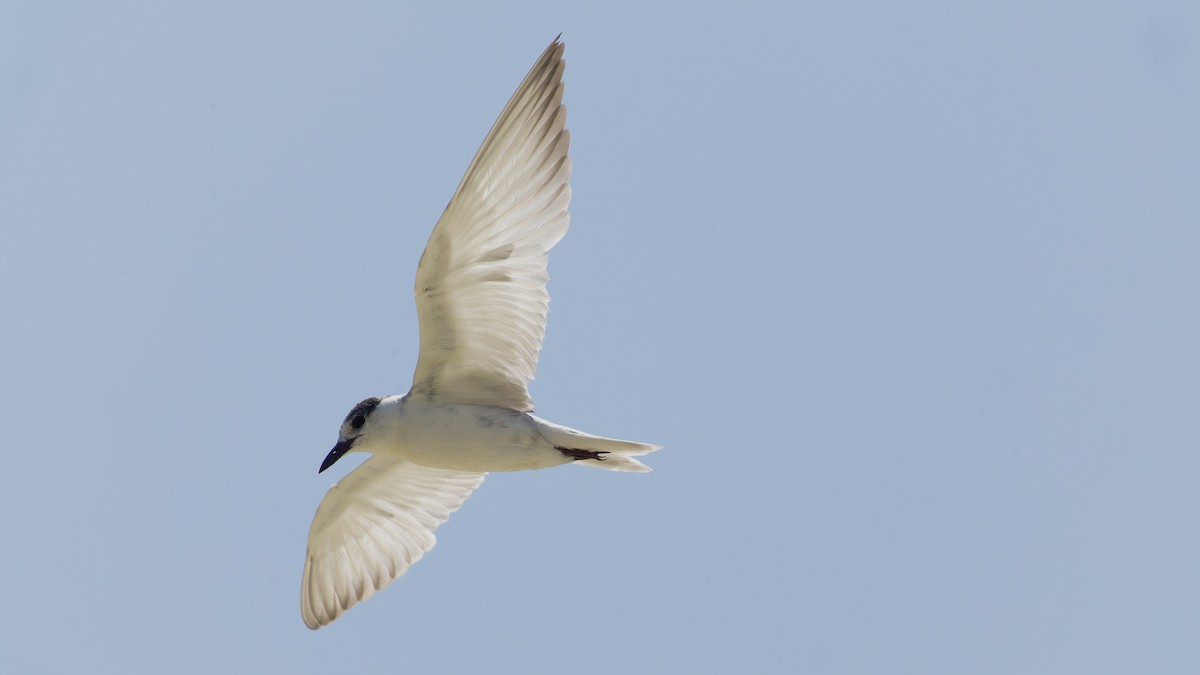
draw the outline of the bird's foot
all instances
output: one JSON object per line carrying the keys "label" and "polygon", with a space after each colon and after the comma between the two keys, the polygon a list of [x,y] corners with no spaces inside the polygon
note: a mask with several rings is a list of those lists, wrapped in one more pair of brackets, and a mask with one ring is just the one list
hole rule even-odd
{"label": "bird's foot", "polygon": [[561,453],[575,461],[589,459],[600,461],[604,461],[609,453],[602,451],[595,451],[570,448],[556,447]]}

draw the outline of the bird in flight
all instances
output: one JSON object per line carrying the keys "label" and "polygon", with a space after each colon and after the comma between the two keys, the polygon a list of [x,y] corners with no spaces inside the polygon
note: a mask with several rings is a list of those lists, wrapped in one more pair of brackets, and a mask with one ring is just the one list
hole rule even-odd
{"label": "bird in flight", "polygon": [[534,376],[550,299],[546,289],[548,251],[563,237],[569,225],[569,140],[563,96],[564,46],[557,37],[537,60],[491,128],[433,231],[417,268],[415,290],[421,345],[411,389],[405,396],[371,397],[355,405],[341,424],[338,441],[319,468],[323,472],[348,452],[367,452],[373,455],[329,489],[317,510],[310,529],[302,583],[301,617],[310,629],[324,626],[398,577],[435,545],[434,531],[482,482],[487,472],[537,469],[572,463],[619,471],[645,472],[651,470],[634,457],[656,451],[660,446],[591,435],[535,417],[527,385]]}

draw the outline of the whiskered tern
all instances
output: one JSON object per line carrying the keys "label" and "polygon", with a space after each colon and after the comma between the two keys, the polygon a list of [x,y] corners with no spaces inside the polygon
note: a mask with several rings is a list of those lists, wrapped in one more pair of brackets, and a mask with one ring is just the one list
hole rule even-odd
{"label": "whiskered tern", "polygon": [[313,630],[333,621],[351,607],[387,586],[435,545],[434,531],[482,482],[487,472],[538,469],[573,463],[620,471],[650,471],[636,458],[661,446],[594,436],[535,417],[527,385],[534,375],[544,334],[549,298],[546,288],[548,252],[569,228],[570,164],[563,98],[564,45],[557,38],[540,56],[490,130],[431,235],[416,271],[415,293],[421,344],[411,390],[404,396],[371,397],[354,406],[341,425],[337,443],[320,466],[322,472],[348,452],[367,452],[373,455],[328,490],[316,513],[310,530],[302,584],[302,617]]}

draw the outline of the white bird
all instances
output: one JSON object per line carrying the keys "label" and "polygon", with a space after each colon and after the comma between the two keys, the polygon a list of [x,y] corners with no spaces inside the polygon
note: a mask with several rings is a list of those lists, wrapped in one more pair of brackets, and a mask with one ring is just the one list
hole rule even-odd
{"label": "white bird", "polygon": [[411,390],[405,396],[371,397],[357,404],[343,420],[337,443],[319,468],[322,472],[349,451],[374,454],[328,491],[312,520],[303,575],[301,609],[305,624],[314,630],[333,621],[349,608],[387,586],[435,545],[434,531],[481,484],[487,472],[546,468],[571,462],[620,471],[650,471],[634,457],[657,450],[660,446],[594,436],[535,417],[527,385],[534,376],[548,309],[547,254],[569,228],[570,164],[563,97],[564,45],[556,38],[535,63],[489,132],[432,233],[417,269],[415,292],[420,331],[420,350]]}

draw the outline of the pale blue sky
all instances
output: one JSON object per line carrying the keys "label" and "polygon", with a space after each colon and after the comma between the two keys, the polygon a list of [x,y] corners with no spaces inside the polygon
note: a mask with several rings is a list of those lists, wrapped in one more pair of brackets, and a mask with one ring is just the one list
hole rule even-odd
{"label": "pale blue sky", "polygon": [[[743,3],[729,9],[690,3],[189,3],[0,2],[0,379],[5,478],[0,494],[0,673],[659,673],[1194,673],[1200,671],[1200,317],[1200,6],[1190,1],[1028,2]],[[572,468],[493,476],[439,532],[439,546],[392,587],[315,634],[300,622],[298,594],[307,527],[323,492],[355,462],[316,474],[346,411],[364,396],[406,392],[418,348],[411,279],[425,239],[485,132],[535,57],[560,30],[567,45],[567,94],[575,167],[572,229],[550,258],[552,311],[534,396],[544,417],[589,431],[665,444],[645,476]]]}

